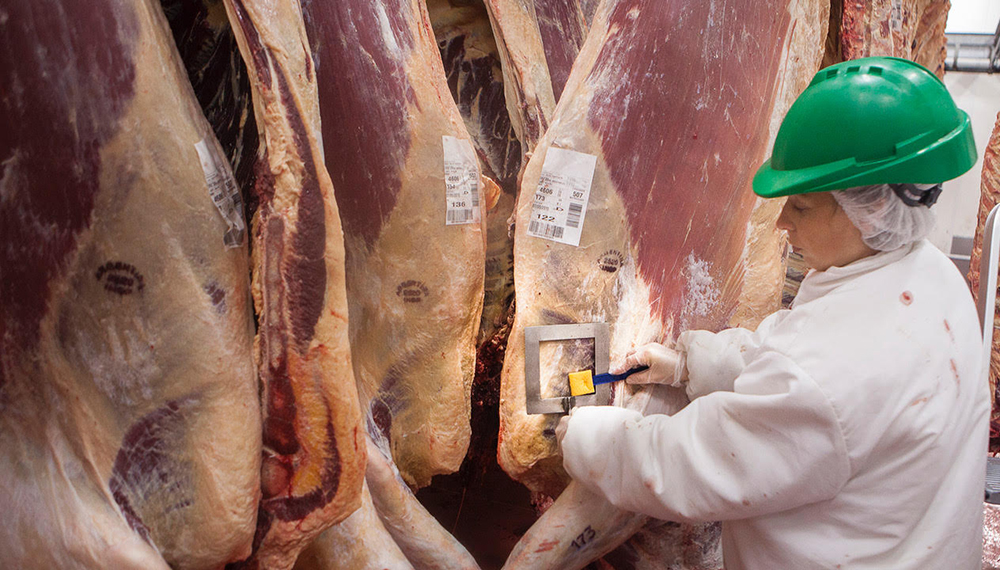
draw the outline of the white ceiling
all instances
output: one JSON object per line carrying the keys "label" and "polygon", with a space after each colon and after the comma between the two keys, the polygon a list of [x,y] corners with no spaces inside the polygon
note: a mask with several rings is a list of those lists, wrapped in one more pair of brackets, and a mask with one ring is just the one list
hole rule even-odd
{"label": "white ceiling", "polygon": [[953,0],[946,26],[946,33],[984,33],[993,34],[996,30],[998,21],[1000,21],[1000,0]]}

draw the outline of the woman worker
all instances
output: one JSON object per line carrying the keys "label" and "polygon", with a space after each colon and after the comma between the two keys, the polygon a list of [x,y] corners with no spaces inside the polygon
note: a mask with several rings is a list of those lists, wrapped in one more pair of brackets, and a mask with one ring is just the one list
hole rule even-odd
{"label": "woman worker", "polygon": [[753,191],[766,198],[789,196],[776,225],[811,268],[791,308],[769,316],[755,330],[689,331],[679,335],[675,351],[654,343],[630,353],[620,371],[645,363],[650,370],[630,376],[629,382],[685,385],[692,402],[673,416],[647,416],[617,407],[583,407],[561,421],[557,432],[568,474],[621,508],[676,522],[722,521],[726,569],[978,569],[981,564],[982,513],[990,404],[987,380],[983,378],[979,321],[965,281],[950,260],[924,239],[933,224],[931,209],[943,182],[971,169],[976,157],[968,116],[957,108],[940,80],[920,65],[896,58],[865,58],[822,69],[790,109],[778,132],[772,157],[754,176]]}

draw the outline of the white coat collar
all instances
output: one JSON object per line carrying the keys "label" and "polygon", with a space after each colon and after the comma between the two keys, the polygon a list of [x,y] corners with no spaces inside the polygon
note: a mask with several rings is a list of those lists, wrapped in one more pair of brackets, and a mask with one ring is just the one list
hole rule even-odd
{"label": "white coat collar", "polygon": [[800,305],[821,297],[844,284],[902,259],[922,245],[923,241],[919,241],[890,251],[882,252],[860,259],[842,267],[831,267],[824,271],[811,270],[804,279],[793,303],[793,307]]}

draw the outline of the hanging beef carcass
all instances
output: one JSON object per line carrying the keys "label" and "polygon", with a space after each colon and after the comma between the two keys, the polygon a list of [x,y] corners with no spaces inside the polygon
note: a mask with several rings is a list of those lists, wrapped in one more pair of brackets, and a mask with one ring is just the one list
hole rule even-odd
{"label": "hanging beef carcass", "polygon": [[[516,187],[523,156],[530,155],[530,146],[522,145],[511,121],[504,92],[504,69],[501,65],[501,55],[491,29],[490,13],[483,1],[427,0],[428,10],[441,53],[449,86],[475,145],[487,184],[487,253],[484,304],[479,336],[480,347],[492,339],[496,347],[485,347],[479,360],[501,357],[513,302],[513,242],[509,218],[516,200]],[[526,107],[513,106],[521,127],[551,111],[564,85],[573,61],[585,36],[588,24],[584,11],[595,6],[584,6],[577,0],[532,0],[526,3],[492,2],[492,9],[505,22],[512,20],[522,25],[514,54],[532,70],[534,79],[546,93],[544,111],[541,104],[525,103]],[[533,126],[526,140],[533,147],[541,133],[541,124]],[[527,54],[524,45],[534,46]],[[495,192],[490,181],[500,188]]]}
{"label": "hanging beef carcass", "polygon": [[[259,177],[257,186],[262,196],[254,227],[257,238],[254,257],[260,270],[255,284],[263,299],[261,331],[265,331],[269,292],[272,304],[281,300],[279,287],[268,285],[268,217],[277,218],[298,193],[297,224],[303,224],[303,208],[316,176],[327,211],[327,245],[328,256],[341,251],[339,224],[335,224],[337,211],[320,148],[333,144],[319,134],[319,94],[324,91],[321,81],[340,81],[339,76],[321,73],[320,57],[313,61],[298,0],[235,0],[229,4],[241,46],[255,78],[255,96],[272,174],[270,187],[262,185],[267,177]],[[379,447],[369,444],[369,461],[359,510],[314,540],[295,566],[299,568],[337,568],[408,567],[407,556],[421,567],[452,568],[476,568],[470,556],[419,504],[393,467],[378,419],[369,413],[366,430],[352,426],[350,444],[356,449],[365,443],[365,430],[384,443]],[[344,508],[335,518],[318,511],[305,527],[289,519],[286,529],[266,534],[255,562],[265,568],[286,567],[295,560],[295,554],[318,532],[353,509]],[[332,356],[336,346],[341,353],[335,364],[349,368],[340,371],[340,378],[353,380],[345,328],[337,326],[337,337],[320,344]],[[328,277],[326,296],[346,304],[343,278]],[[466,188],[479,188],[474,156],[470,155],[459,174],[466,177]],[[284,415],[268,403],[265,424],[265,452],[270,452],[268,429],[282,427],[268,423],[271,417]],[[266,458],[262,481],[266,497],[271,475],[284,476],[284,471],[269,472]],[[323,26],[328,13],[306,12],[310,23]],[[267,524],[276,514],[265,499],[260,516]],[[345,308],[328,311],[329,307],[321,312],[338,317],[340,324],[350,311]],[[372,24],[340,13],[348,26]],[[272,401],[287,402],[283,392],[268,389]],[[474,324],[479,312],[474,307],[468,317]],[[338,45],[341,50],[371,47]],[[351,322],[364,319],[351,310]],[[302,434],[319,432],[302,425]],[[297,180],[288,173],[305,173]],[[443,180],[438,195],[445,197]],[[451,380],[462,387],[460,376]],[[307,407],[303,415],[318,411]],[[481,254],[482,236],[477,236]],[[269,530],[263,523],[258,532]],[[306,394],[305,401],[315,399]]]}
{"label": "hanging beef carcass", "polygon": [[[556,415],[525,414],[524,326],[598,321],[611,324],[611,361],[620,361],[630,348],[652,341],[667,341],[686,328],[718,329],[728,325],[752,326],[778,306],[782,281],[781,240],[773,224],[781,203],[757,201],[748,187],[754,171],[764,159],[784,112],[820,66],[829,8],[823,1],[730,2],[723,6],[694,2],[666,4],[634,0],[615,0],[601,4],[550,127],[526,169],[519,198],[515,244],[516,317],[504,367],[500,461],[507,472],[536,491],[556,496],[566,484],[555,442]],[[624,541],[643,521],[612,509],[572,484],[517,546],[507,566],[514,568],[579,568]],[[593,350],[570,344],[541,345],[541,394],[568,395],[566,373],[593,366]],[[683,394],[665,389],[656,393],[619,386],[614,404],[672,413],[684,403]],[[558,194],[575,215],[552,219],[558,211],[539,208]],[[693,568],[717,563],[711,553]],[[679,528],[694,545],[699,537]]]}
{"label": "hanging beef carcass", "polygon": [[[974,240],[968,277],[971,284],[974,298],[978,300],[981,293],[979,286],[982,258],[982,250],[986,221],[990,212],[1000,201],[1000,115],[998,115],[993,131],[983,155],[983,165],[981,183],[981,193],[978,213],[977,228]],[[992,347],[989,366],[989,381],[992,400],[992,409],[990,423],[991,450],[995,447],[996,438],[1000,437],[1000,414],[996,400],[996,392],[997,380],[1000,375],[1000,337],[996,336],[997,318],[1000,313],[1000,300],[992,310]],[[992,569],[1000,567],[1000,507],[984,503],[984,540],[983,567]]]}
{"label": "hanging beef carcass", "polygon": [[453,6],[453,0],[427,0],[427,7],[443,62],[448,84],[474,144],[487,185],[485,210],[487,223],[487,237],[483,309],[477,343],[482,346],[505,328],[513,300],[513,240],[509,230],[509,218],[514,206],[518,176],[522,162],[522,147],[515,134],[507,111],[503,88],[503,75],[487,12],[483,3],[463,2]]}
{"label": "hanging beef carcass", "polygon": [[831,29],[832,33],[839,32],[840,59],[829,59],[828,63],[871,56],[894,56],[916,61],[936,73],[939,77],[943,76],[946,52],[944,30],[950,4],[950,0],[843,0],[839,31]]}
{"label": "hanging beef carcass", "polygon": [[[525,325],[588,322],[584,317],[615,323],[628,318],[613,334],[613,356],[648,337],[668,339],[681,330],[681,324],[723,326],[732,319],[747,322],[763,317],[778,300],[771,287],[778,288],[780,279],[765,283],[746,283],[745,273],[767,263],[769,273],[776,273],[777,232],[766,224],[747,228],[756,203],[748,188],[750,175],[766,154],[768,141],[788,105],[817,67],[823,44],[813,40],[827,20],[821,3],[788,2],[764,6],[732,5],[723,10],[692,4],[677,9],[625,1],[607,3],[601,10],[584,50],[560,110],[560,122],[546,133],[545,145],[600,154],[587,211],[579,225],[584,229],[579,247],[527,234],[544,158],[536,155],[525,174],[519,210],[516,248],[517,272],[533,298],[518,298],[517,335]],[[558,416],[524,414],[523,339],[512,347],[505,367],[504,450],[501,459],[507,471],[536,490],[560,490],[560,473],[537,462],[555,457],[554,437],[542,426],[556,423]],[[768,57],[749,62],[721,56],[723,50],[766,41]],[[693,86],[675,79],[693,60],[702,66],[691,71]],[[757,232],[770,240],[755,257]],[[677,29],[669,43],[661,38],[664,27]],[[759,312],[737,311],[754,299]],[[553,383],[566,384],[565,375],[556,373]],[[685,32],[702,39],[683,42]],[[752,23],[760,29],[742,31]],[[677,10],[688,14],[681,22]]]}
{"label": "hanging beef carcass", "polygon": [[[990,212],[1000,201],[1000,114],[997,121],[988,144],[983,154],[983,165],[981,183],[981,193],[978,212],[977,226],[970,263],[969,279],[974,297],[978,300],[979,296],[980,274],[982,259],[982,250],[986,220]],[[1000,437],[1000,412],[995,400],[997,381],[1000,376],[1000,337],[994,334],[989,369],[989,381],[994,400],[990,426],[990,439]],[[1000,315],[1000,302],[994,312]],[[994,330],[996,327],[996,320],[994,316]]]}
{"label": "hanging beef carcass", "polygon": [[259,320],[256,361],[263,386],[263,433],[262,498],[258,523],[258,549],[248,567],[291,568],[304,545],[326,528],[344,519],[360,506],[365,464],[364,434],[351,361],[342,230],[333,187],[323,162],[314,67],[297,0],[226,0],[232,23],[252,80],[255,111],[263,142],[255,187],[259,203],[253,225],[253,292]]}
{"label": "hanging beef carcass", "polygon": [[433,475],[457,470],[469,443],[470,390],[474,371],[475,344],[483,297],[485,239],[477,158],[448,86],[423,0],[343,0],[336,2],[302,2],[305,21],[315,61],[326,164],[334,184],[345,233],[352,356],[362,404],[388,439],[394,460],[407,483],[424,487]]}
{"label": "hanging beef carcass", "polygon": [[259,490],[261,426],[251,348],[253,336],[245,234],[240,201],[226,159],[199,108],[172,41],[158,1],[40,1],[7,3],[0,10],[0,107],[8,121],[0,135],[0,272],[0,474],[6,491],[0,495],[5,521],[0,537],[2,565],[13,568],[214,568],[249,555]]}

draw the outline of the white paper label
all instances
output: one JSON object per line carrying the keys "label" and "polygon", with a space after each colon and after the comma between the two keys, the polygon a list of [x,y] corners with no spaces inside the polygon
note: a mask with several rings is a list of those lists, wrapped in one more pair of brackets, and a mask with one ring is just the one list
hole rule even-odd
{"label": "white paper label", "polygon": [[890,14],[891,30],[898,32],[902,31],[903,14],[902,11],[902,0],[893,0],[891,4],[891,12]]}
{"label": "white paper label", "polygon": [[469,141],[449,136],[442,136],[446,193],[446,225],[481,223],[480,203],[479,172],[475,151]]}
{"label": "white paper label", "polygon": [[531,215],[527,231],[529,235],[575,246],[579,245],[596,163],[596,156],[565,149],[549,148],[546,155],[538,185],[535,192]]}
{"label": "white paper label", "polygon": [[204,139],[195,144],[208,188],[209,194],[213,202],[227,224],[227,230],[224,236],[224,244],[229,248],[234,248],[242,245],[246,234],[246,227],[243,215],[243,205],[241,195],[231,171],[223,158],[213,152],[214,146],[210,147]]}

